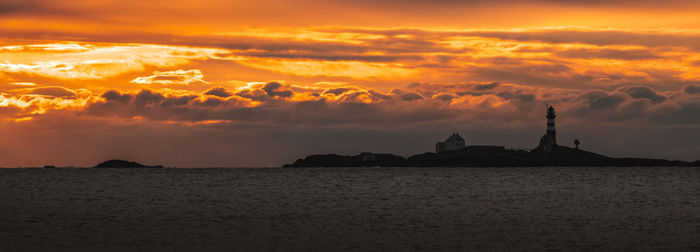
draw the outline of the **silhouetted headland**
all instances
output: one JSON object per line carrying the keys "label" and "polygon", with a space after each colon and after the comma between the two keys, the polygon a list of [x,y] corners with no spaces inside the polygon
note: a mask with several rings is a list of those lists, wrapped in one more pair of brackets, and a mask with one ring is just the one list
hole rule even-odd
{"label": "silhouetted headland", "polygon": [[114,159],[116,160],[109,160],[101,163],[95,166],[94,168],[164,168],[162,167],[164,166],[160,165],[149,166],[134,162],[122,160],[118,160]]}
{"label": "silhouetted headland", "polygon": [[595,153],[562,146],[557,146],[545,153],[535,151],[513,150],[506,149],[501,146],[468,146],[459,150],[436,153],[430,152],[411,156],[407,158],[390,154],[380,154],[364,153],[354,156],[345,156],[333,154],[319,155],[312,155],[285,166],[286,167],[416,167],[532,167],[555,166],[696,166],[700,167],[700,161],[691,162],[679,161],[672,161],[661,159],[635,158],[614,158]]}
{"label": "silhouetted headland", "polygon": [[547,106],[547,127],[546,134],[541,137],[538,146],[531,150],[517,150],[507,149],[502,146],[466,146],[466,141],[459,134],[454,133],[444,141],[436,143],[436,153],[430,152],[414,155],[407,158],[391,154],[376,154],[365,152],[355,156],[344,156],[335,154],[313,155],[298,160],[291,164],[284,165],[284,167],[371,167],[375,166],[382,167],[528,167],[551,166],[700,166],[700,160],[692,162],[642,158],[615,158],[579,149],[580,140],[576,139],[574,143],[576,147],[572,148],[557,144],[556,138],[555,121],[556,116],[553,106]]}

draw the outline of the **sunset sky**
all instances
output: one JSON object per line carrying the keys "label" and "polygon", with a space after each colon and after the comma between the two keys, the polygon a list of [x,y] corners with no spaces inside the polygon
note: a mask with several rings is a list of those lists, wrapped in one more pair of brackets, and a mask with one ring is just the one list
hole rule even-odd
{"label": "sunset sky", "polygon": [[307,155],[324,153],[357,154],[362,151],[408,155],[433,151],[435,143],[458,131],[470,144],[499,145],[517,149],[533,149],[545,131],[545,104],[553,104],[557,110],[558,143],[573,146],[573,139],[580,139],[582,149],[617,157],[649,157],[693,161],[700,157],[700,1],[604,0],[323,0],[270,1],[182,0],[120,1],[112,0],[0,0],[0,167],[57,165],[62,166],[90,166],[111,158],[182,167],[278,166]]}

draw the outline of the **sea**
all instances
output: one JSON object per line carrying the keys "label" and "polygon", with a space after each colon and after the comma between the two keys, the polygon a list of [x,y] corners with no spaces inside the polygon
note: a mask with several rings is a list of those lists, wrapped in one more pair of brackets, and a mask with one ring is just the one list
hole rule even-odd
{"label": "sea", "polygon": [[40,169],[0,169],[0,251],[536,251],[559,250],[582,251],[677,251],[700,250],[700,167],[542,167],[538,168],[202,168],[122,169],[72,168]]}

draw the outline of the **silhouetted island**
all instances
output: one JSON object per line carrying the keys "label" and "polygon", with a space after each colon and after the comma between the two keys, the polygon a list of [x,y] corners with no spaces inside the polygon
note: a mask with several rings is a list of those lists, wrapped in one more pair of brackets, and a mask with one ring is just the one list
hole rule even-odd
{"label": "silhouetted island", "polygon": [[97,165],[93,168],[163,168],[163,166],[161,165],[149,166],[141,164],[134,162],[122,160],[108,160]]}
{"label": "silhouetted island", "polygon": [[454,133],[443,142],[436,143],[436,153],[430,152],[414,155],[407,158],[391,154],[376,154],[365,152],[355,156],[345,156],[333,154],[313,155],[298,160],[291,164],[284,165],[284,167],[371,167],[375,166],[382,167],[528,167],[551,166],[700,166],[700,160],[692,162],[678,161],[672,161],[661,159],[635,158],[615,158],[579,149],[580,140],[576,139],[574,148],[558,145],[556,141],[556,133],[554,121],[556,115],[552,106],[547,107],[547,130],[545,135],[541,137],[539,145],[531,150],[517,150],[507,149],[502,146],[466,146],[466,142],[459,134]]}
{"label": "silhouetted island", "polygon": [[407,158],[390,154],[382,154],[364,153],[354,156],[345,156],[333,154],[319,155],[313,155],[284,166],[288,167],[371,167],[375,166],[382,167],[528,167],[551,166],[696,166],[700,167],[700,161],[691,162],[641,158],[614,158],[590,152],[562,146],[557,146],[548,152],[544,153],[534,151],[514,150],[509,150],[499,146],[469,146],[459,150],[436,153],[430,152],[411,156]]}

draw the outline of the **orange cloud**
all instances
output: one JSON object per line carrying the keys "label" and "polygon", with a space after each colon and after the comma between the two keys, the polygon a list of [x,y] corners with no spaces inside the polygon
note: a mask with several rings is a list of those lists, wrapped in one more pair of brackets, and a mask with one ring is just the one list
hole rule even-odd
{"label": "orange cloud", "polygon": [[[277,82],[269,82],[235,90],[219,87],[211,88],[201,93],[163,90],[155,91],[147,89],[125,92],[113,90],[96,95],[86,90],[72,90],[60,87],[46,87],[21,89],[1,97],[0,107],[15,111],[5,116],[14,119],[62,110],[71,110],[93,116],[106,117],[144,118],[148,120],[193,122],[218,120],[235,122],[243,120],[249,123],[259,122],[298,123],[316,120],[320,123],[328,123],[339,120],[345,123],[354,122],[353,116],[341,120],[342,115],[356,115],[361,113],[374,119],[367,121],[355,121],[366,126],[387,124],[391,125],[426,120],[412,114],[427,108],[443,118],[431,116],[429,120],[453,120],[451,116],[460,114],[460,118],[468,117],[475,119],[487,114],[501,114],[503,120],[530,115],[539,103],[552,102],[572,118],[580,117],[585,118],[599,117],[610,122],[615,117],[622,121],[632,118],[649,120],[650,123],[669,123],[655,120],[668,115],[675,115],[685,123],[700,123],[692,117],[692,112],[700,108],[699,85],[688,85],[679,90],[660,92],[646,86],[625,86],[609,92],[598,90],[589,91],[540,89],[511,84],[491,83],[467,83],[451,85],[414,84],[395,89],[388,93],[351,86],[343,87],[294,89],[293,85]],[[289,117],[304,107],[309,107],[297,118]],[[381,119],[384,117],[395,118],[391,120]]]}
{"label": "orange cloud", "polygon": [[138,77],[130,82],[132,83],[139,84],[156,84],[171,85],[176,84],[187,85],[197,83],[207,84],[208,82],[203,80],[204,76],[200,70],[196,69],[188,70],[164,71],[165,72],[155,71],[152,76],[142,77]]}
{"label": "orange cloud", "polygon": [[[322,145],[330,135],[363,135],[393,143],[399,142],[387,130],[433,139],[429,132],[487,128],[481,136],[499,136],[507,131],[519,132],[513,138],[538,130],[542,104],[554,102],[572,130],[581,122],[617,127],[619,135],[627,134],[630,123],[670,138],[675,130],[697,131],[700,81],[700,27],[699,4],[692,1],[569,1],[565,0],[385,1],[307,0],[293,1],[269,1],[264,5],[249,0],[155,1],[127,2],[110,0],[0,1],[0,123],[5,135],[40,135],[59,140],[75,131],[92,136],[86,143],[118,131],[137,142],[165,129],[173,134],[150,140],[173,143],[193,135],[206,135],[222,149],[256,131],[258,138],[236,150],[243,153],[259,142],[271,142],[263,146],[280,146],[266,137],[281,132],[290,143],[316,138]],[[198,139],[187,142],[211,153],[218,153]],[[128,127],[138,127],[149,135],[139,135]],[[633,139],[650,135],[640,130]],[[593,130],[580,129],[595,138]],[[27,144],[25,150],[42,147]],[[697,151],[697,147],[686,144],[687,149]],[[26,157],[18,150],[12,155]],[[231,138],[217,143],[225,135]],[[252,151],[246,157],[261,153]]]}
{"label": "orange cloud", "polygon": [[140,44],[101,44],[97,45],[89,44],[62,43],[58,44],[10,46],[1,47],[0,51],[4,50],[3,57],[3,62],[0,62],[0,72],[29,74],[62,79],[97,79],[111,77],[131,72],[144,70],[148,67],[169,67],[187,64],[193,61],[211,58],[218,50],[210,49]]}
{"label": "orange cloud", "polygon": [[[289,134],[275,141],[298,141],[330,131],[381,132],[386,129],[402,132],[402,138],[421,131],[457,127],[469,130],[470,141],[481,138],[475,132],[486,131],[483,142],[509,131],[520,132],[524,144],[528,142],[526,129],[542,129],[543,125],[541,103],[554,102],[562,118],[557,118],[564,129],[562,137],[586,132],[576,128],[577,123],[599,128],[595,122],[605,122],[609,130],[623,127],[625,131],[613,130],[617,134],[630,134],[630,129],[624,126],[633,123],[639,127],[673,127],[677,130],[697,127],[700,104],[700,85],[687,85],[678,90],[661,92],[646,86],[624,86],[612,91],[594,90],[587,91],[538,88],[505,83],[411,84],[386,92],[352,86],[300,86],[277,82],[268,82],[235,89],[213,87],[203,92],[171,90],[108,91],[96,94],[83,90],[71,90],[58,87],[21,89],[12,94],[0,94],[0,123],[20,137],[27,134],[26,129],[35,129],[34,134],[47,135],[46,127],[59,129],[63,132],[79,131],[91,137],[78,144],[97,144],[93,140],[117,135],[123,140],[112,139],[118,145],[125,139],[149,139],[152,143],[141,145],[147,148],[156,142],[172,145],[183,138],[174,139],[155,132],[179,132],[186,135],[221,132],[210,136],[216,139],[235,136],[236,142],[243,141],[247,147],[257,151],[258,142],[243,137],[240,132],[253,133],[258,141],[265,135]],[[270,161],[283,162],[297,152],[282,152],[268,161],[241,158],[245,161],[273,165]],[[181,165],[214,164],[209,161],[168,160],[163,161]],[[211,150],[204,156],[215,157],[217,161],[236,162],[218,156],[218,152]],[[44,149],[29,143],[23,143],[14,147]],[[304,147],[316,151],[326,147],[310,144]],[[63,134],[52,134],[46,139],[63,139]],[[47,156],[63,162],[71,162],[59,157]],[[347,142],[353,146],[362,147],[359,142]],[[203,142],[193,141],[191,146],[199,146]],[[149,153],[160,155],[158,151],[150,149]],[[109,150],[113,153],[121,153],[118,149]],[[188,148],[190,154],[199,152]],[[364,137],[361,133],[355,137]]]}

